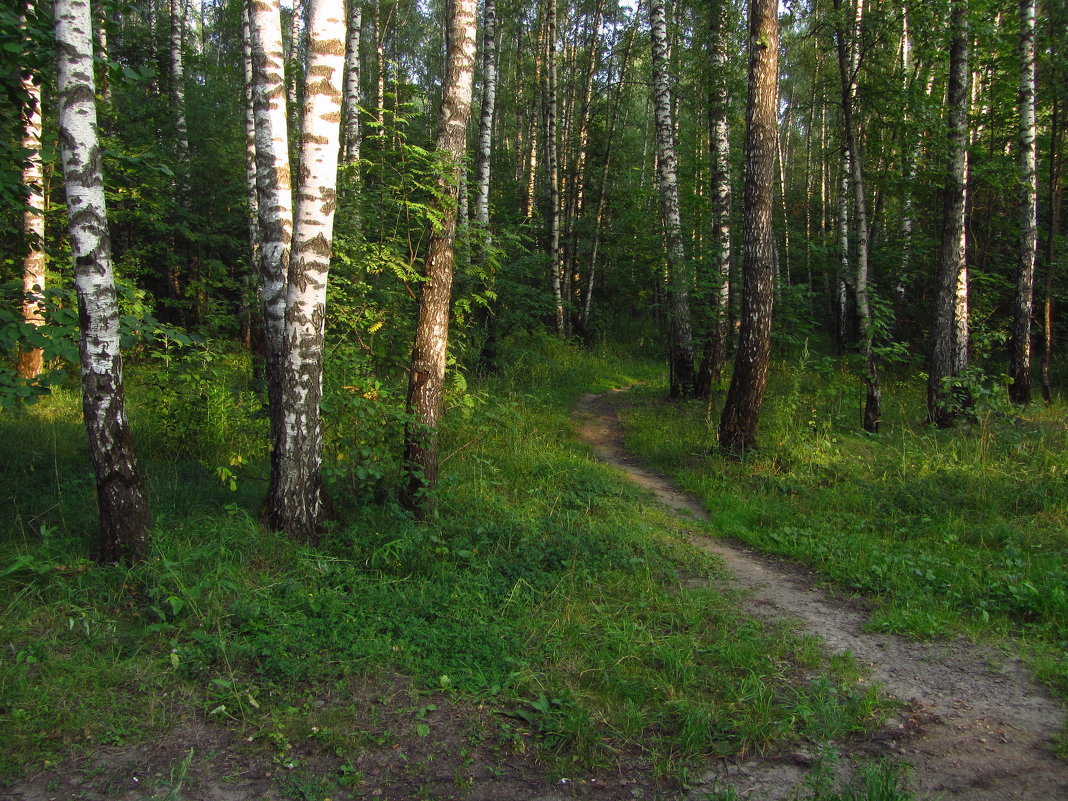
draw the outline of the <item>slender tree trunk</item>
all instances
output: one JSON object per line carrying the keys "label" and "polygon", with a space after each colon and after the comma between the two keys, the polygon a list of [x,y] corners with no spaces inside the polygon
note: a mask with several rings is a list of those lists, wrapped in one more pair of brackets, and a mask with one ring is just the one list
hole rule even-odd
{"label": "slender tree trunk", "polygon": [[241,10],[245,102],[245,137],[247,224],[249,235],[249,254],[255,291],[247,287],[244,294],[242,320],[244,342],[253,352],[253,375],[262,377],[261,348],[253,348],[253,343],[263,344],[262,323],[262,300],[259,283],[261,238],[258,220],[258,204],[256,149],[256,131],[253,98],[254,87],[251,28],[247,5],[243,3]]}
{"label": "slender tree trunk", "polygon": [[100,518],[99,560],[105,563],[138,561],[147,552],[150,517],[124,406],[122,362],[119,346],[119,316],[110,252],[95,102],[95,86],[91,36],[93,28],[88,0],[54,0],[57,53],[60,143],[69,217],[69,228],[82,332],[80,344],[84,418],[88,434],[90,453],[95,471]]}
{"label": "slender tree trunk", "polygon": [[285,72],[286,78],[286,91],[287,107],[290,117],[289,126],[295,133],[299,133],[300,123],[299,83],[303,58],[302,47],[302,25],[308,0],[291,0],[291,13],[289,33],[289,63]]}
{"label": "slender tree trunk", "polygon": [[850,269],[849,214],[850,208],[849,189],[850,160],[848,147],[843,146],[841,153],[839,179],[839,188],[837,200],[837,223],[838,257],[835,282],[836,300],[834,305],[835,317],[836,349],[839,354],[844,354],[850,342],[848,277]]}
{"label": "slender tree trunk", "polygon": [[967,0],[952,0],[952,17],[953,39],[951,47],[948,99],[949,163],[944,199],[942,240],[932,321],[927,394],[929,420],[937,425],[946,426],[952,423],[955,414],[946,405],[945,381],[960,372],[960,351],[966,352],[966,343],[960,344],[960,289],[962,282],[966,285],[966,252],[965,207],[967,180],[968,113],[970,97],[969,41],[970,35]]}
{"label": "slender tree trunk", "polygon": [[1009,387],[1010,399],[1017,403],[1025,404],[1031,401],[1031,329],[1037,245],[1037,176],[1035,98],[1035,28],[1036,0],[1020,0],[1020,30],[1019,49],[1021,73],[1019,91],[1019,165],[1021,189],[1020,206],[1020,244],[1015,303],[1010,374],[1012,381]]}
{"label": "slender tree trunk", "polygon": [[107,15],[105,7],[101,1],[94,5],[96,28],[97,55],[101,63],[101,67],[99,71],[99,88],[101,99],[106,105],[110,105],[112,97],[108,63],[109,59],[109,54],[107,30]]}
{"label": "slender tree trunk", "polygon": [[664,0],[651,0],[649,7],[650,20],[656,132],[658,149],[658,176],[661,213],[666,249],[670,311],[669,316],[669,347],[670,393],[672,397],[684,398],[692,395],[694,388],[694,361],[689,304],[689,288],[692,283],[692,268],[686,261],[681,230],[675,137],[672,109],[666,17]]}
{"label": "slender tree trunk", "polygon": [[476,25],[476,0],[453,0],[448,21],[447,67],[437,144],[438,150],[450,163],[449,175],[440,184],[441,226],[431,234],[425,268],[426,279],[421,288],[420,306],[410,373],[407,406],[412,422],[406,427],[404,462],[406,485],[403,500],[407,508],[427,515],[433,508],[432,490],[439,476],[436,429],[441,417],[448,337],[448,323],[454,262],[453,241],[457,224],[455,203],[460,169],[466,148],[473,84]]}
{"label": "slender tree trunk", "polygon": [[[874,433],[878,431],[881,413],[881,388],[873,344],[872,315],[868,294],[869,250],[869,230],[864,177],[856,127],[853,115],[853,107],[857,100],[856,78],[859,67],[859,38],[861,27],[863,0],[857,0],[853,38],[848,44],[841,26],[836,27],[836,38],[841,84],[842,107],[846,160],[851,165],[853,196],[856,224],[856,267],[854,288],[862,353],[866,364],[865,378],[866,396],[862,424],[866,431]],[[835,10],[841,11],[841,0],[835,0]]]}
{"label": "slender tree trunk", "polygon": [[555,52],[557,40],[557,0],[546,0],[546,62],[547,92],[545,116],[546,122],[546,156],[549,186],[549,241],[551,280],[555,306],[555,317],[557,333],[561,338],[566,335],[566,317],[564,303],[564,275],[560,242],[560,207],[557,120],[558,109],[556,56]]}
{"label": "slender tree trunk", "polygon": [[1055,92],[1052,103],[1048,182],[1049,186],[1050,220],[1046,243],[1046,267],[1044,287],[1043,322],[1044,347],[1042,355],[1041,374],[1042,395],[1047,404],[1052,400],[1053,307],[1054,280],[1057,242],[1059,237],[1063,196],[1063,167],[1064,159],[1062,147],[1063,131],[1062,107],[1059,94]]}
{"label": "slender tree trunk", "polygon": [[[42,115],[41,83],[37,71],[24,71],[20,82],[27,102],[23,111],[23,125],[21,145],[26,154],[22,174],[22,183],[26,191],[26,208],[23,213],[23,228],[26,251],[23,261],[23,286],[22,319],[24,323],[36,327],[43,324],[43,293],[46,287],[45,221],[44,213],[45,209],[41,151]],[[34,379],[43,372],[43,350],[39,348],[21,349],[17,356],[17,372],[23,379]],[[28,20],[34,11],[35,0],[27,0],[21,20],[23,31],[28,25]]]}
{"label": "slender tree trunk", "polygon": [[[271,487],[278,486],[281,452],[278,444],[284,440],[282,394],[284,354],[286,297],[293,229],[291,174],[288,153],[288,128],[280,9],[278,0],[245,0],[251,19],[253,67],[253,97],[255,118],[258,207],[258,224],[260,235],[260,281],[263,295],[269,415],[274,448],[271,453]],[[268,491],[268,512],[273,491]]]}
{"label": "slender tree trunk", "polygon": [[495,0],[484,0],[482,40],[482,69],[483,81],[475,168],[476,182],[474,217],[483,239],[480,258],[484,258],[484,252],[489,247],[491,239],[489,228],[489,200],[492,146],[496,101],[497,75],[497,24]]}
{"label": "slender tree trunk", "polygon": [[345,78],[344,112],[345,116],[345,143],[344,164],[353,165],[359,163],[362,139],[361,112],[360,106],[361,94],[361,60],[360,56],[362,29],[362,0],[349,0]]}
{"label": "slender tree trunk", "polygon": [[346,38],[344,0],[310,0],[309,31],[309,60],[303,93],[303,116],[298,193],[286,304],[282,408],[282,441],[275,444],[280,463],[276,482],[272,484],[268,523],[297,541],[316,543],[323,506],[320,470],[322,443],[320,404],[322,393],[323,349],[327,282],[332,251],[333,222],[336,205],[336,180],[340,149],[340,126]]}
{"label": "slender tree trunk", "polygon": [[711,388],[719,378],[726,360],[728,332],[731,252],[731,195],[730,152],[728,118],[729,112],[729,92],[727,84],[728,56],[728,8],[726,0],[719,0],[713,5],[712,18],[711,85],[709,108],[709,135],[712,154],[713,230],[714,275],[718,284],[713,293],[709,334],[697,381],[697,396],[710,397]]}
{"label": "slender tree trunk", "polygon": [[[637,27],[636,23],[627,32],[613,101],[610,108],[604,159],[602,164],[599,190],[594,222],[594,229],[586,291],[583,301],[581,326],[585,336],[589,338],[592,301],[596,278],[599,248],[602,232],[609,174],[614,146],[619,110],[622,105],[625,78]],[[629,109],[624,109],[624,128],[626,124],[626,115]],[[610,76],[609,84],[613,83]]]}
{"label": "slender tree trunk", "polygon": [[170,51],[172,86],[172,100],[174,109],[178,148],[179,169],[187,175],[189,158],[189,140],[186,114],[183,57],[183,44],[185,21],[185,0],[170,0]]}
{"label": "slender tree trunk", "polygon": [[777,126],[779,32],[776,0],[751,0],[749,26],[749,84],[747,105],[744,197],[743,280],[742,322],[732,376],[719,427],[719,444],[728,454],[737,455],[755,446],[758,421],[766,386],[771,340],[771,329],[774,292],[774,235],[773,226],[774,184]]}

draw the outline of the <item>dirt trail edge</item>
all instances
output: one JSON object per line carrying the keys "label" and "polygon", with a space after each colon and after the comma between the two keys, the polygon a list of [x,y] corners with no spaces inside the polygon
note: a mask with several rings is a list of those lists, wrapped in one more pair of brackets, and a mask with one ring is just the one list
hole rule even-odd
{"label": "dirt trail edge", "polygon": [[[1048,801],[1068,798],[1068,762],[1053,755],[1051,740],[1062,728],[1065,714],[1043,689],[1033,681],[1021,662],[963,642],[917,642],[893,635],[864,632],[866,615],[849,603],[815,587],[796,567],[779,565],[736,544],[691,533],[692,544],[723,559],[737,588],[744,591],[743,604],[748,612],[766,619],[794,619],[801,630],[819,636],[831,651],[851,652],[858,660],[871,666],[872,679],[886,692],[911,703],[911,724],[895,723],[880,736],[883,752],[913,767],[912,789],[936,797],[974,801],[1017,799]],[[582,395],[574,412],[580,435],[600,459],[618,468],[681,515],[706,522],[711,517],[697,500],[676,490],[667,479],[643,468],[622,446],[622,429],[616,414],[623,390],[603,395]],[[797,783],[805,774],[804,758],[731,764],[718,762],[703,775],[704,790],[716,782],[733,784],[742,798],[793,799]]]}

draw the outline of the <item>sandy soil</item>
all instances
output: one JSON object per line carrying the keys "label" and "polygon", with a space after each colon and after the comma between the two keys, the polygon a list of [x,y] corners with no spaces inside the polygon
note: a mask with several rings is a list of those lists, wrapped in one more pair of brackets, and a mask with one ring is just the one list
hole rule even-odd
{"label": "sandy soil", "polygon": [[[872,677],[886,693],[909,702],[910,715],[876,736],[868,751],[887,753],[913,767],[913,789],[936,797],[982,801],[1068,799],[1068,762],[1054,756],[1050,742],[1064,724],[1064,712],[1030,676],[1021,662],[962,641],[919,642],[891,635],[864,632],[866,614],[856,605],[816,587],[814,581],[796,566],[767,559],[736,543],[691,532],[691,543],[722,558],[733,577],[733,586],[744,591],[743,603],[748,612],[768,619],[793,619],[801,630],[819,636],[832,651],[849,652],[871,668]],[[581,434],[599,458],[618,468],[684,517],[705,521],[710,517],[697,500],[676,490],[665,478],[643,468],[622,446],[622,429],[615,411],[625,394],[583,395],[574,414]],[[711,765],[704,775],[705,785],[733,783],[742,798],[790,799],[806,767],[801,757],[792,764],[774,761]],[[844,753],[841,758],[846,765],[858,755]]]}

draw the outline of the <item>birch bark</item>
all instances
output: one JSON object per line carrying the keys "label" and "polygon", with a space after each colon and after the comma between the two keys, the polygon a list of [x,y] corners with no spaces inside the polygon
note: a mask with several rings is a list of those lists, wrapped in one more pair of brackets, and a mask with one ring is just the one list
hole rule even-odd
{"label": "birch bark", "polygon": [[69,218],[69,228],[82,333],[80,346],[84,417],[96,479],[100,521],[98,559],[105,563],[138,561],[146,554],[150,517],[125,411],[121,354],[119,347],[119,316],[111,259],[96,113],[92,39],[93,26],[88,0],[54,0],[57,53],[57,86],[59,102],[59,136]]}
{"label": "birch bark", "polygon": [[961,368],[960,353],[966,353],[966,328],[961,332],[961,286],[967,287],[965,208],[967,181],[968,113],[970,101],[970,80],[969,57],[970,29],[967,0],[952,0],[952,36],[948,98],[948,125],[949,161],[943,208],[943,227],[931,329],[931,339],[928,372],[927,400],[929,420],[939,426],[948,426],[955,416],[946,403],[944,380],[957,374]]}
{"label": "birch bark", "polygon": [[692,268],[686,261],[681,230],[675,138],[670,84],[668,39],[664,0],[650,0],[649,9],[651,34],[655,124],[658,150],[658,175],[661,216],[666,248],[669,297],[669,353],[670,393],[672,397],[684,398],[692,395],[694,388],[694,363],[689,304],[689,288],[693,282]]}
{"label": "birch bark", "polygon": [[332,251],[333,223],[336,206],[336,182],[340,148],[341,97],[344,72],[346,30],[343,0],[311,0],[307,36],[309,55],[302,96],[303,105],[297,202],[287,290],[282,398],[281,440],[275,443],[280,465],[276,482],[272,484],[268,523],[296,540],[316,544],[323,505],[320,470],[322,442],[320,404],[322,393],[323,350],[327,282]]}

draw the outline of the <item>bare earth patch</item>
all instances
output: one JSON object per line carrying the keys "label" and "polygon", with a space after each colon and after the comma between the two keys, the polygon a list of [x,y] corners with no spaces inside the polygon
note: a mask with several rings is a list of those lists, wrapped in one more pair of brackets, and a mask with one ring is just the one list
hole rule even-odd
{"label": "bare earth patch", "polygon": [[[820,637],[831,651],[851,652],[859,661],[870,666],[872,679],[887,693],[908,702],[909,719],[897,721],[860,750],[870,754],[886,754],[913,767],[913,789],[943,798],[980,801],[1068,799],[1068,762],[1055,757],[1050,743],[1064,724],[1064,711],[1030,676],[1020,661],[962,641],[919,642],[892,635],[865,632],[866,614],[854,604],[816,587],[814,581],[795,565],[775,562],[738,544],[692,532],[690,543],[722,558],[733,576],[733,585],[742,591],[745,610],[764,619],[794,619],[800,630]],[[622,445],[622,428],[616,415],[619,393],[582,396],[575,412],[581,437],[591,445],[599,458],[618,468],[681,515],[706,522],[710,516],[697,500],[676,490],[667,479],[641,467]],[[742,765],[725,762],[710,766],[702,779],[707,785],[733,784],[742,798],[784,799],[792,797],[805,772],[804,757],[791,761],[751,761]],[[846,765],[862,754],[846,752],[840,756]]]}

